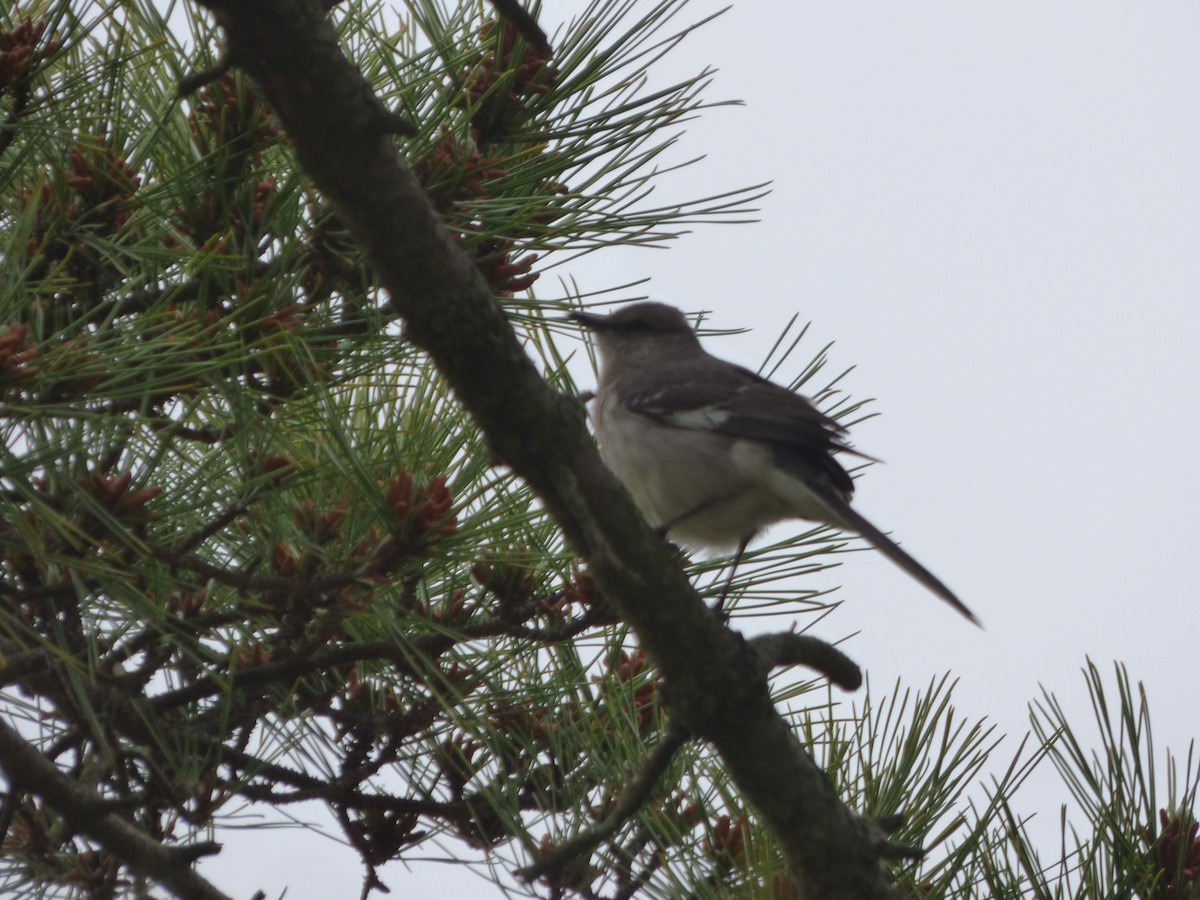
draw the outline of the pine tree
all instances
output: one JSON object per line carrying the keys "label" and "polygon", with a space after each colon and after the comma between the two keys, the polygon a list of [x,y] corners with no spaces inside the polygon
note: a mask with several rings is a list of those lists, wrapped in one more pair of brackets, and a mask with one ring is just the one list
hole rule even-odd
{"label": "pine tree", "polygon": [[[225,896],[195,870],[243,811],[321,804],[364,869],[363,894],[399,881],[380,868],[436,845],[513,890],[560,897],[721,896],[808,897],[1066,895],[1033,851],[1008,798],[1032,763],[1054,758],[1096,827],[1072,856],[1088,896],[1196,897],[1195,763],[1158,799],[1145,776],[1155,757],[1140,741],[1149,722],[1121,672],[1119,725],[1103,735],[1109,774],[1094,777],[1051,696],[1038,708],[1038,752],[1019,758],[977,811],[968,792],[997,743],[986,725],[957,717],[945,681],[846,711],[832,701],[825,679],[854,686],[859,670],[835,650],[800,634],[741,643],[694,596],[721,583],[720,563],[680,563],[642,524],[594,460],[568,360],[576,348],[562,312],[623,288],[570,283],[570,261],[615,245],[664,243],[693,223],[747,219],[760,188],[729,185],[699,200],[657,205],[650,198],[681,123],[707,109],[708,73],[658,86],[654,64],[692,30],[684,0],[597,3],[550,39],[516,6],[415,0],[398,19],[387,4],[206,1],[199,6],[25,0],[0,18],[0,644],[3,888],[14,896],[149,896],[154,883],[183,898]],[[821,530],[757,551],[734,584],[739,609],[826,607],[795,583],[838,546]],[[780,678],[768,697],[764,671],[802,660],[821,679]],[[831,413],[853,417],[859,406],[827,396]],[[286,873],[270,873],[269,893],[286,887]]]}

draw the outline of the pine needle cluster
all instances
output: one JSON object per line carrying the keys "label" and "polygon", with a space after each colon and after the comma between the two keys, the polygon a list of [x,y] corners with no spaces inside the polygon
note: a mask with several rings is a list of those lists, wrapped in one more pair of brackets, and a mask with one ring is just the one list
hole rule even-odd
{"label": "pine needle cluster", "polygon": [[[795,889],[772,845],[710,752],[673,734],[656,675],[529,489],[504,468],[425,356],[412,346],[345,226],[292,158],[288,140],[249,80],[220,59],[214,23],[176,2],[25,0],[0,12],[0,759],[8,783],[0,807],[0,887],[10,896],[146,897],[155,882],[184,897],[220,896],[193,869],[252,810],[334,825],[362,865],[364,896],[397,880],[383,866],[437,850],[512,891],[557,897],[790,897]],[[747,220],[762,186],[732,187],[698,199],[658,200],[684,122],[708,108],[709,71],[662,85],[654,64],[702,23],[683,22],[686,0],[596,0],[546,46],[490,6],[414,0],[398,14],[387,3],[344,3],[332,9],[344,47],[397,122],[397,142],[454,242],[472,259],[551,383],[574,393],[558,315],[582,298],[566,287],[570,261],[616,245],[663,245],[694,224]],[[1077,835],[1071,858],[1084,894],[1050,881],[1007,800],[1027,769],[1016,762],[976,816],[969,792],[997,744],[987,726],[956,717],[945,681],[845,711],[811,681],[780,681],[776,699],[793,706],[796,729],[852,804],[880,822],[905,817],[903,839],[940,852],[896,870],[897,891],[915,896],[1135,896],[1168,900],[1197,896],[1193,760],[1160,802],[1152,787],[1153,751],[1138,741],[1149,724],[1121,672],[1121,725],[1101,735],[1108,756],[1094,761],[1074,741],[1052,697],[1039,707],[1037,755],[1058,765],[1096,833]],[[820,530],[758,552],[734,586],[742,613],[774,614],[784,598],[827,609],[795,580],[837,548]],[[614,814],[647,758],[660,760],[643,802],[575,861],[524,879],[510,875]],[[714,564],[692,570],[700,588],[722,581]],[[829,394],[830,410],[852,417],[861,406]],[[269,873],[265,889],[285,887],[287,873]]]}

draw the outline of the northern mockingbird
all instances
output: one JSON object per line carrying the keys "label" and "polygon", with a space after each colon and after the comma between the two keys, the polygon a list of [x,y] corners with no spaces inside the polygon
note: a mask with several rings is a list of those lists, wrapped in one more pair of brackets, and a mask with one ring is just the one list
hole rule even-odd
{"label": "northern mockingbird", "polygon": [[816,409],[808,399],[706,352],[681,311],[662,303],[640,302],[605,316],[576,311],[571,317],[594,333],[602,364],[592,413],[603,459],[628,490],[642,514],[663,533],[693,548],[738,549],[738,558],[757,531],[773,523],[794,518],[815,521],[860,535],[897,565],[978,625],[978,620],[950,589],[848,504],[855,485],[834,454],[840,451],[865,456],[844,445],[845,428]]}

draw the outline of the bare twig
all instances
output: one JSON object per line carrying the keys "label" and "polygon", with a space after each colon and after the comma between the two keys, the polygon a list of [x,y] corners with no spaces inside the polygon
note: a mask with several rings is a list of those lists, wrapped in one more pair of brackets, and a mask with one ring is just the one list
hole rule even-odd
{"label": "bare twig", "polygon": [[491,0],[492,4],[500,15],[512,24],[521,35],[537,50],[545,56],[551,55],[553,51],[547,36],[534,17],[516,0]]}
{"label": "bare twig", "polygon": [[181,79],[177,91],[177,98],[181,99],[189,96],[204,87],[216,81],[231,70],[234,61],[226,54],[221,56],[217,63],[213,66],[194,73]]}
{"label": "bare twig", "polygon": [[171,849],[156,841],[125,819],[113,813],[110,804],[97,794],[73,781],[5,722],[0,719],[0,764],[11,787],[11,794],[32,793],[69,821],[76,830],[92,839],[138,872],[157,881],[185,900],[230,900],[225,894],[192,870],[191,865],[197,858],[219,852],[219,845],[209,842]]}
{"label": "bare twig", "polygon": [[756,636],[750,639],[749,643],[758,655],[767,671],[777,668],[800,665],[810,668],[824,675],[834,684],[846,690],[856,690],[862,685],[862,674],[860,668],[848,657],[831,644],[813,636],[788,632]]}
{"label": "bare twig", "polygon": [[[6,664],[0,667],[0,686],[11,684],[34,675],[42,674],[48,669],[50,662],[49,654],[44,650],[40,649],[28,650],[18,650],[19,645],[15,642],[5,640],[0,642],[0,647],[6,655]],[[14,650],[14,655],[7,655]]]}
{"label": "bare twig", "polygon": [[528,881],[556,871],[586,854],[620,830],[647,802],[656,784],[678,751],[688,741],[688,736],[682,728],[674,725],[646,761],[638,775],[625,791],[617,805],[604,820],[586,832],[560,845],[537,862],[518,871]]}

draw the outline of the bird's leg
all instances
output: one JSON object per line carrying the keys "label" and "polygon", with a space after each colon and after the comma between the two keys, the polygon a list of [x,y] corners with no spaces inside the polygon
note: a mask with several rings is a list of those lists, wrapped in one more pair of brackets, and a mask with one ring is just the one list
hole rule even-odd
{"label": "bird's leg", "polygon": [[730,570],[721,593],[713,610],[721,615],[723,620],[728,618],[724,611],[724,605],[731,589],[736,572],[746,549],[755,532],[751,532],[741,540],[732,561]]}
{"label": "bird's leg", "polygon": [[733,491],[722,494],[713,495],[702,502],[673,517],[655,529],[659,535],[666,537],[670,531],[684,521],[709,510],[715,506],[729,501],[740,495],[741,491]]}
{"label": "bird's leg", "polygon": [[[740,491],[732,491],[722,494],[713,495],[699,504],[672,518],[654,530],[666,539],[671,529],[688,519],[739,496]],[[734,556],[730,571],[714,609],[723,619],[727,618],[723,609],[739,564],[750,541],[756,532],[752,531],[741,540]]]}

